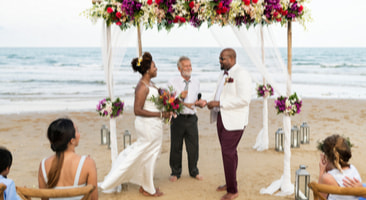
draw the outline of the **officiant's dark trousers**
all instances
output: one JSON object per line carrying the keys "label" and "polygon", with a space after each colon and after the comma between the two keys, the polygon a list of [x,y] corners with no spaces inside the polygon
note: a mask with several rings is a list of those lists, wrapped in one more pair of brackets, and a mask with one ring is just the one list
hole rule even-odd
{"label": "officiant's dark trousers", "polygon": [[170,157],[169,161],[172,172],[171,175],[180,178],[182,170],[182,156],[183,140],[184,140],[186,147],[189,173],[191,177],[196,177],[199,173],[197,166],[199,150],[198,135],[198,128],[197,123],[198,119],[196,115],[189,115],[181,114],[174,118],[173,116],[171,123],[171,140]]}
{"label": "officiant's dark trousers", "polygon": [[220,143],[221,146],[222,156],[224,168],[226,184],[228,193],[234,193],[234,194],[238,192],[236,174],[238,163],[237,147],[243,134],[245,127],[241,130],[229,131],[225,129],[223,124],[222,121],[221,114],[219,111],[217,118],[217,130]]}

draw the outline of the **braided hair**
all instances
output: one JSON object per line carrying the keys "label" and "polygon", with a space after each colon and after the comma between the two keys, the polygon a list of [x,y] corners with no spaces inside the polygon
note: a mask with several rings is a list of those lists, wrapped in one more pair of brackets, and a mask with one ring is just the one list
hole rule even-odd
{"label": "braided hair", "polygon": [[325,154],[327,158],[338,170],[342,172],[342,168],[344,167],[348,167],[351,165],[348,163],[350,158],[352,157],[351,148],[350,142],[348,141],[343,137],[336,134],[328,137],[324,140],[320,150]]}

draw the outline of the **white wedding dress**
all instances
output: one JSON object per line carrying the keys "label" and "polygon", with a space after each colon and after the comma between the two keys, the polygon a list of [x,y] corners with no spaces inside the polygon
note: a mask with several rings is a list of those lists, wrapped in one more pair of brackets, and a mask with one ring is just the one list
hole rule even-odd
{"label": "white wedding dress", "polygon": [[[115,188],[121,184],[127,182],[135,183],[143,187],[144,190],[151,194],[156,192],[153,181],[154,170],[156,161],[160,153],[162,142],[162,137],[163,133],[162,126],[162,120],[157,117],[146,117],[136,116],[135,123],[135,128],[137,137],[137,141],[135,142],[120,153],[118,157],[113,164],[111,169],[101,185],[100,185],[103,190],[109,190]],[[149,92],[144,105],[144,109],[153,112],[159,112],[154,102],[147,100],[153,96],[158,97],[158,91],[155,87],[149,86]]]}

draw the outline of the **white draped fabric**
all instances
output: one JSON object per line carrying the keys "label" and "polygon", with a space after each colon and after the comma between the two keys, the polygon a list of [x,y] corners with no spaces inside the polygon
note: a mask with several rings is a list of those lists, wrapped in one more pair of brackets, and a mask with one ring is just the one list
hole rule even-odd
{"label": "white draped fabric", "polygon": [[[105,21],[102,25],[102,55],[106,86],[107,86],[108,95],[113,102],[115,100],[113,88],[114,83],[113,78],[113,69],[114,67],[113,60],[117,60],[117,63],[122,63],[122,60],[126,51],[127,46],[127,42],[129,42],[131,38],[131,34],[134,29],[132,28],[126,31],[121,31],[118,27],[114,26],[106,26]],[[113,117],[110,121],[110,134],[111,158],[113,164],[118,155],[118,149],[116,129],[116,119]]]}
{"label": "white draped fabric", "polygon": [[[285,95],[289,96],[291,92],[291,79],[288,73],[285,65],[277,47],[270,27],[264,27],[258,26],[264,31],[257,31],[257,33],[253,35],[253,31],[248,30],[244,28],[239,29],[232,26],[231,29],[237,39],[237,41],[242,49],[244,49],[245,53],[241,52],[241,50],[237,50],[238,54],[238,59],[242,57],[249,57],[250,60],[254,65],[257,71],[263,76],[259,78],[252,78],[259,84],[263,84],[260,79],[264,79],[270,84],[271,84],[275,92],[279,95],[285,96]],[[291,181],[291,175],[290,162],[291,156],[290,143],[291,117],[283,115],[283,125],[285,133],[284,152],[284,169],[283,174],[280,179],[275,181],[267,188],[263,188],[259,193],[266,194],[272,194],[279,190],[282,190],[275,195],[291,195],[294,191],[294,187]],[[263,128],[259,133],[256,140],[256,144],[252,147],[261,152],[262,151],[268,149],[268,111],[267,98],[264,98],[263,103]],[[225,37],[220,36],[221,30],[213,28],[210,29],[214,37],[222,47],[234,46],[226,42],[224,38],[232,38],[226,34]],[[256,38],[260,41],[258,45],[252,45]],[[245,60],[241,65],[247,67],[249,61]],[[261,59],[261,55],[269,59],[264,62],[264,59]],[[266,39],[258,39],[263,38],[263,34]],[[267,48],[263,48],[264,44]],[[243,61],[238,60],[239,63]]]}

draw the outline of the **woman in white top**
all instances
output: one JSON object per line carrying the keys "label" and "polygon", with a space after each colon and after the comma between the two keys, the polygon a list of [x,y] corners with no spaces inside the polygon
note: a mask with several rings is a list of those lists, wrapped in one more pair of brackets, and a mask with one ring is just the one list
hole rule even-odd
{"label": "woman in white top", "polygon": [[[352,155],[351,152],[351,147],[350,142],[343,137],[337,135],[333,135],[326,138],[318,147],[322,152],[320,156],[319,169],[319,179],[318,183],[337,186],[344,187],[343,180],[347,177],[358,180],[361,182],[361,178],[359,173],[355,167],[348,162]],[[335,200],[356,200],[359,198],[355,196],[336,195],[323,193],[322,192],[322,196],[328,199]]]}
{"label": "woman in white top", "polygon": [[[81,156],[75,153],[75,149],[79,142],[80,134],[77,128],[70,119],[61,118],[54,121],[48,126],[47,136],[51,144],[51,148],[56,154],[42,160],[39,167],[38,178],[39,188],[53,188],[58,189],[80,187],[90,184],[94,185],[95,189],[92,193],[92,200],[97,200],[98,198],[96,165],[93,159],[88,156]],[[66,198],[69,199],[80,199],[83,197],[77,197],[75,198]],[[48,200],[46,198],[41,200]]]}

